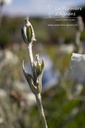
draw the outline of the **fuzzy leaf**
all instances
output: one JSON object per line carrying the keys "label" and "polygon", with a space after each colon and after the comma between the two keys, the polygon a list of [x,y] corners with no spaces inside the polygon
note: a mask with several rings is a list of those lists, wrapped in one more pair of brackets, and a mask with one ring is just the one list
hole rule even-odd
{"label": "fuzzy leaf", "polygon": [[32,30],[31,26],[28,26],[26,29],[26,31],[28,42],[31,42],[32,38]]}
{"label": "fuzzy leaf", "polygon": [[42,59],[41,67],[41,71],[43,71],[44,67],[44,59]]}
{"label": "fuzzy leaf", "polygon": [[22,66],[24,75],[30,87],[30,88],[34,94],[38,93],[37,85],[36,87],[34,84],[33,77],[28,73],[26,71],[24,65],[24,60]]}
{"label": "fuzzy leaf", "polygon": [[27,43],[26,34],[25,36],[24,29],[26,28],[22,27],[21,29],[21,33],[23,41],[26,43]]}

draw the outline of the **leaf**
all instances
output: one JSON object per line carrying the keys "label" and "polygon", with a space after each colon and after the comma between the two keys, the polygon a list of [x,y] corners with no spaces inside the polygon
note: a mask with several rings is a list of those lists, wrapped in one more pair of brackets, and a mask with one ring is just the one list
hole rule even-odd
{"label": "leaf", "polygon": [[24,61],[23,60],[22,66],[24,75],[30,87],[30,88],[34,94],[35,94],[39,93],[38,88],[38,87],[34,85],[34,83],[32,75],[30,75],[30,74],[26,72],[24,65]]}
{"label": "leaf", "polygon": [[28,42],[31,42],[32,38],[32,30],[31,26],[27,26],[26,31]]}
{"label": "leaf", "polygon": [[44,67],[44,59],[42,59],[41,67],[41,71],[43,71]]}
{"label": "leaf", "polygon": [[24,31],[25,27],[23,26],[21,29],[21,34],[24,42],[26,43],[27,41],[26,42],[26,37]]}

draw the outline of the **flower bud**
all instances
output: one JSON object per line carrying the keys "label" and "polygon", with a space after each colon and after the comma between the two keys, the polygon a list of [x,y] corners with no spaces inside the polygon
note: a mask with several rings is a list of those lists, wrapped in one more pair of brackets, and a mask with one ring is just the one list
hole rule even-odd
{"label": "flower bud", "polygon": [[31,24],[32,23],[30,23],[28,18],[27,17],[24,21],[23,28],[22,26],[21,32],[23,40],[26,44],[29,44],[35,41],[36,41],[35,36],[34,30]]}
{"label": "flower bud", "polygon": [[38,94],[41,93],[42,89],[42,77],[44,66],[44,61],[43,59],[41,65],[36,64],[38,65],[35,64],[37,63],[34,63],[33,72],[33,76],[30,74],[26,72],[24,64],[24,60],[22,66],[24,75],[29,85],[31,90],[34,94]]}

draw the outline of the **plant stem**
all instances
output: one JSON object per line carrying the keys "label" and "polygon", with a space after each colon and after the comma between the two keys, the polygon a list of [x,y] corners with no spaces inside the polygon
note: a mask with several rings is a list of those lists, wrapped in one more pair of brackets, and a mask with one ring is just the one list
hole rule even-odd
{"label": "plant stem", "polygon": [[28,46],[29,55],[31,64],[33,64],[33,57],[32,48],[32,44],[31,42]]}
{"label": "plant stem", "polygon": [[41,95],[40,93],[35,95],[38,106],[38,108],[40,116],[42,122],[43,128],[48,128],[45,116],[42,104]]}
{"label": "plant stem", "polygon": [[[41,99],[41,94],[39,93],[40,94],[35,94],[36,99],[38,106],[38,108],[40,116],[42,122],[43,128],[48,128],[47,123],[46,121],[44,112]],[[33,71],[33,57],[32,48],[32,44],[31,42],[28,46],[29,56],[32,68]]]}

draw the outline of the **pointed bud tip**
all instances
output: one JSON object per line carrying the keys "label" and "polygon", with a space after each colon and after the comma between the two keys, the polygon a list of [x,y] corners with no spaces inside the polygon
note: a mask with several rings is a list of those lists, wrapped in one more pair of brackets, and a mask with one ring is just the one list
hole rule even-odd
{"label": "pointed bud tip", "polygon": [[24,20],[25,24],[26,23],[29,21],[29,17],[26,17]]}

